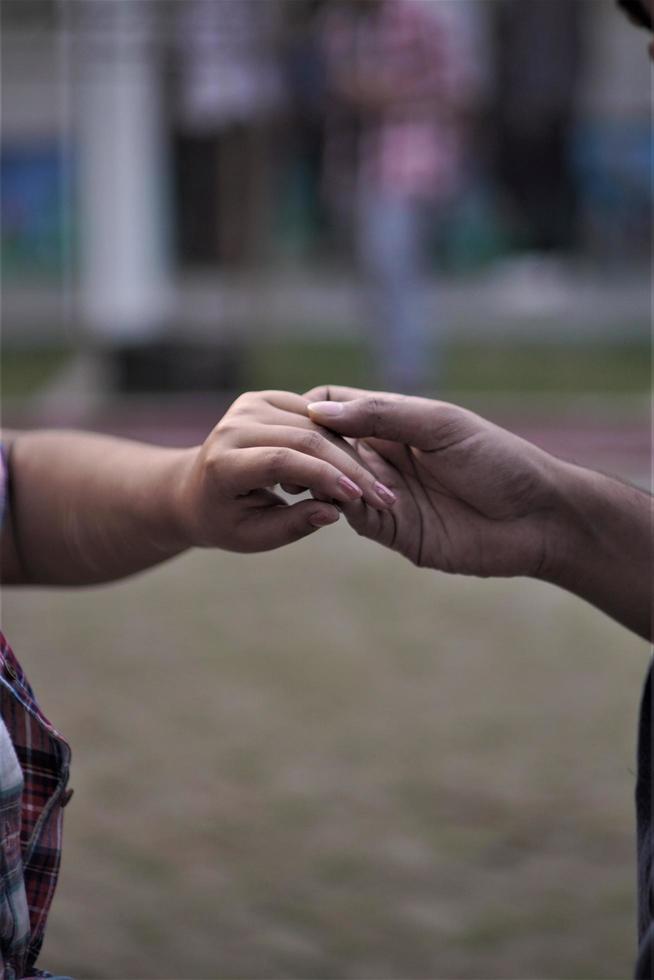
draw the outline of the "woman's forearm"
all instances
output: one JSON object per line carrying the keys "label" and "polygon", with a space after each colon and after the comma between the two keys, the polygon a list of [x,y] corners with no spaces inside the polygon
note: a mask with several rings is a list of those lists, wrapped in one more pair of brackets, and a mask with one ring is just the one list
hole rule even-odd
{"label": "woman's forearm", "polygon": [[3,579],[7,582],[42,584],[91,584],[123,577],[158,563],[182,551],[187,545],[176,508],[176,490],[185,451],[166,449],[115,438],[72,432],[15,433],[8,446],[10,501],[5,537]]}
{"label": "woman's forearm", "polygon": [[[306,416],[306,400],[299,395],[279,390],[242,393],[199,446],[178,451],[114,438],[75,432],[42,432],[5,434],[4,445],[9,448],[10,501],[2,533],[2,581],[8,583],[85,585],[117,579],[149,567],[192,547],[211,547],[246,553],[261,552],[288,545],[338,521],[339,512],[332,502],[363,498],[376,509],[389,509],[395,500],[343,440],[328,439]],[[278,485],[306,488],[313,496],[291,504],[270,489]]]}

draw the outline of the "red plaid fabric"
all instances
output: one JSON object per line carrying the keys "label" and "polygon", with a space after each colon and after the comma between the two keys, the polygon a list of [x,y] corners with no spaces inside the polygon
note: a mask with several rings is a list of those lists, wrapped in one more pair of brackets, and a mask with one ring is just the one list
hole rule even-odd
{"label": "red plaid fabric", "polygon": [[[47,917],[56,886],[61,856],[62,814],[71,794],[67,789],[71,753],[69,747],[61,735],[42,713],[24,673],[4,636],[0,632],[0,713],[22,771],[23,781],[20,815],[20,851],[8,853],[3,840],[3,852],[0,856],[3,894],[9,896],[8,905],[18,915],[10,894],[17,892],[17,880],[21,867],[29,919],[28,930],[19,921],[14,922],[13,934],[1,937],[2,978],[44,975],[34,967],[43,942]],[[10,794],[13,787],[0,787],[0,798],[5,791]]]}

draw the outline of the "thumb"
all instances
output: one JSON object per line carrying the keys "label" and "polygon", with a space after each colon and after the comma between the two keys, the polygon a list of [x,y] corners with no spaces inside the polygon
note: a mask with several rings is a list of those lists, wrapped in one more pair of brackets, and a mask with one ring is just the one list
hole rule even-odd
{"label": "thumb", "polygon": [[266,506],[250,511],[247,519],[241,527],[242,550],[252,552],[272,550],[301,539],[321,528],[337,522],[340,516],[339,510],[334,505],[310,499],[292,505]]}
{"label": "thumb", "polygon": [[449,412],[453,407],[440,402],[422,398],[388,394],[375,395],[344,401],[325,401],[308,403],[307,409],[311,420],[342,435],[360,438],[375,438],[408,444],[424,450],[431,449],[437,441],[438,430],[449,418]]}

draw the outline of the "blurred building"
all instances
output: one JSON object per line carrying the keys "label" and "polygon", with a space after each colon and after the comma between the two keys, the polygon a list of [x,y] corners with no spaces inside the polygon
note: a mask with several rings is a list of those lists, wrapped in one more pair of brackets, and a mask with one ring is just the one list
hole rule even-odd
{"label": "blurred building", "polygon": [[[311,55],[311,21],[322,4],[279,0],[140,0],[24,0],[1,3],[2,33],[2,246],[5,296],[35,284],[66,285],[62,319],[81,285],[81,312],[103,332],[154,333],[175,314],[175,297],[167,289],[179,273],[200,269],[248,271],[255,264],[328,257],[331,242],[320,214],[319,191],[322,146],[318,102],[320,68]],[[559,162],[575,204],[547,235],[548,249],[571,248],[621,261],[641,255],[649,243],[651,146],[650,76],[641,38],[617,15],[611,0],[564,0],[559,9],[575,7],[574,25],[565,12],[559,28],[568,34],[567,139]],[[541,91],[548,91],[548,66],[552,67],[552,92],[560,42],[530,25],[532,6],[518,0],[442,0],[465,8],[490,97],[480,103],[468,184],[450,223],[458,264],[491,259],[519,242],[504,207],[512,177],[497,170],[487,147],[492,133],[503,133],[508,113],[520,112],[519,58],[507,74],[507,30],[534,53],[522,58],[529,71],[539,66]],[[522,25],[511,24],[520,8]]]}
{"label": "blurred building", "polygon": [[207,2],[203,0],[187,0],[176,8],[170,62],[173,72],[168,84],[174,98],[172,122],[176,164],[177,257],[185,265],[201,264],[240,265],[256,262],[265,253],[266,237],[270,230],[276,148],[275,131],[286,104],[278,47],[282,28],[282,8],[279,3]]}
{"label": "blurred building", "polygon": [[54,3],[0,4],[0,25],[2,100],[0,163],[2,206],[2,255],[4,276],[10,281],[15,278],[56,278],[61,275],[65,242],[73,223],[74,207],[67,183],[73,152],[73,110],[64,76],[60,38],[61,24],[60,13]]}

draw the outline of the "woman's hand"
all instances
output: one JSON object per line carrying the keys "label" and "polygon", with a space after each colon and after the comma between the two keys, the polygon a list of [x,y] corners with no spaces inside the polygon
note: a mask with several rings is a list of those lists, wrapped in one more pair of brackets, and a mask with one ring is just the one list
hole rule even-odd
{"label": "woman's hand", "polygon": [[[264,551],[290,543],[338,520],[340,512],[334,504],[345,505],[361,500],[373,511],[388,511],[395,498],[359,459],[346,441],[311,421],[307,416],[307,400],[299,395],[280,391],[246,393],[236,400],[202,446],[186,453],[179,490],[178,509],[190,545],[246,552]],[[315,498],[290,505],[272,489],[276,484],[295,491],[310,490]]]}
{"label": "woman's hand", "polygon": [[[277,391],[242,395],[232,406],[201,447],[174,450],[85,432],[44,431],[5,433],[4,441],[9,453],[11,493],[2,531],[0,573],[6,584],[56,584],[85,585],[118,579],[152,566],[194,546],[217,547],[244,552],[262,551],[285,545],[339,519],[338,505],[364,499],[371,509],[388,509],[394,500],[342,438],[328,432],[308,419],[305,398]],[[278,483],[294,490],[309,489],[316,497],[291,505],[270,489]]]}

